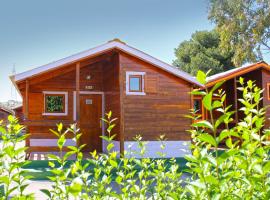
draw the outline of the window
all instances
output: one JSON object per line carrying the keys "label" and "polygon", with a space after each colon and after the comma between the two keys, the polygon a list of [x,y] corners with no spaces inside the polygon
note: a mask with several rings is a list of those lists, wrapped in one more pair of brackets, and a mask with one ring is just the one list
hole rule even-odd
{"label": "window", "polygon": [[130,75],[129,78],[129,91],[134,92],[142,92],[142,76],[140,75]]}
{"label": "window", "polygon": [[202,120],[203,118],[203,112],[202,103],[202,99],[200,98],[194,98],[193,101],[193,108],[195,113],[195,117],[198,118],[195,120]]}
{"label": "window", "polygon": [[129,95],[145,95],[144,88],[144,78],[145,72],[126,72],[126,94]]}
{"label": "window", "polygon": [[52,115],[56,116],[67,115],[67,100],[68,93],[66,92],[43,92],[44,94],[44,111],[43,115]]}

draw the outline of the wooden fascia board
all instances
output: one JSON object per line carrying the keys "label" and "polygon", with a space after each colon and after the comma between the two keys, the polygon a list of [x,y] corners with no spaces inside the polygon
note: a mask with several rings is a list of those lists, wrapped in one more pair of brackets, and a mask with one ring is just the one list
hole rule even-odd
{"label": "wooden fascia board", "polygon": [[267,64],[263,62],[264,63],[259,63],[252,66],[248,68],[243,69],[238,71],[232,72],[231,74],[227,75],[225,75],[214,80],[209,82],[205,85],[206,88],[211,87],[217,83],[222,81],[226,81],[235,77],[240,76],[244,74],[260,68],[263,68],[269,71],[270,69],[270,68]]}
{"label": "wooden fascia board", "polygon": [[[201,84],[197,82],[195,78],[190,75],[189,74],[179,70],[170,65],[155,58],[139,50],[119,42],[112,42],[97,47],[89,50],[89,51],[82,52],[73,56],[68,57],[49,64],[16,75],[15,77],[15,81],[18,82],[30,77],[36,76],[47,71],[68,65],[75,64],[73,63],[81,62],[86,59],[88,59],[112,50],[113,49],[118,49],[131,55],[134,57],[137,57],[163,70],[175,75],[176,76],[193,84],[195,84],[199,86],[203,86]],[[57,66],[56,62],[58,62],[59,66]],[[86,54],[89,53],[89,55]]]}

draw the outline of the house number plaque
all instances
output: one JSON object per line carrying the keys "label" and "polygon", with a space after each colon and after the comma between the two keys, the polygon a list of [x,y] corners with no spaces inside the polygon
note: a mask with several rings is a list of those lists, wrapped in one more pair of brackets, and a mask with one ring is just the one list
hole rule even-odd
{"label": "house number plaque", "polygon": [[86,99],[86,104],[88,105],[92,104],[92,99]]}
{"label": "house number plaque", "polygon": [[91,90],[94,89],[94,86],[85,86],[85,89]]}

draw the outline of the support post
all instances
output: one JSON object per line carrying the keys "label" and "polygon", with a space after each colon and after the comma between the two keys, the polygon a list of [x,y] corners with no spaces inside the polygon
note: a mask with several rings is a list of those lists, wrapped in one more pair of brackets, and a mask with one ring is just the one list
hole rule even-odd
{"label": "support post", "polygon": [[235,116],[235,122],[238,123],[238,102],[237,87],[237,80],[235,76],[234,79],[234,102]]}
{"label": "support post", "polygon": [[24,116],[25,114],[25,120],[28,120],[29,114],[29,80],[26,80],[25,95],[25,111]]}
{"label": "support post", "polygon": [[76,122],[78,123],[80,119],[80,98],[79,100],[80,94],[80,63],[77,63],[76,66]]}
{"label": "support post", "polygon": [[[28,121],[29,117],[29,80],[27,79],[25,83],[26,83],[25,92],[25,100],[24,98],[25,102],[24,115],[24,121]],[[30,139],[31,138],[27,137],[25,143],[26,146],[30,148],[28,149],[27,149],[25,157],[26,160],[29,159],[31,151],[30,143]],[[26,133],[29,133],[28,127],[25,128]]]}

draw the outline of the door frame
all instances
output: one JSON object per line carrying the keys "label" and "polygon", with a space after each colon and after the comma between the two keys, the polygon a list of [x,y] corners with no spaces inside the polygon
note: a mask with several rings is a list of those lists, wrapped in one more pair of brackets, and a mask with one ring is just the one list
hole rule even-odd
{"label": "door frame", "polygon": [[[85,95],[90,94],[88,95],[92,94],[101,95],[102,99],[102,118],[106,117],[105,116],[105,97],[104,92],[100,91],[79,91],[79,94],[87,94]],[[73,120],[75,121],[77,120],[76,113],[76,91],[73,91]],[[101,122],[102,128],[102,136],[106,135],[105,134],[105,128],[104,121]],[[101,148],[103,152],[104,143],[103,145],[103,141],[104,142],[102,139],[102,146]]]}

